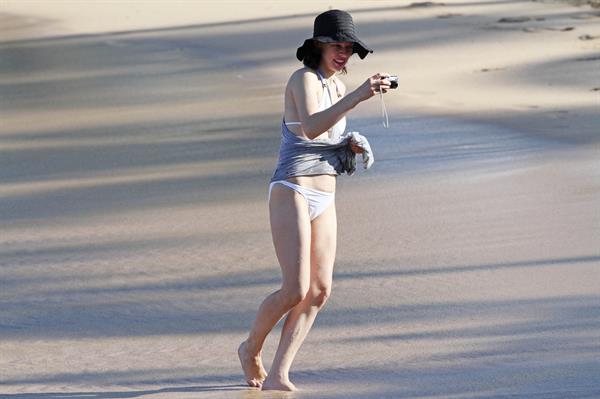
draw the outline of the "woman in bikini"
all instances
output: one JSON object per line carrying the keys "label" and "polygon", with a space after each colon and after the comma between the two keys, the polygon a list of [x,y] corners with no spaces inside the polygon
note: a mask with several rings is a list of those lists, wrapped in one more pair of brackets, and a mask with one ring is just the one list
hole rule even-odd
{"label": "woman in bikini", "polygon": [[[346,71],[345,66],[352,54],[357,53],[362,60],[371,50],[356,37],[351,15],[341,10],[330,10],[315,17],[313,38],[307,39],[297,51],[297,58],[306,65],[292,74],[286,86],[282,138],[278,164],[269,188],[269,209],[273,243],[282,273],[282,287],[262,301],[248,338],[237,348],[247,383],[253,387],[260,387],[264,390],[280,390],[291,391],[296,389],[289,379],[289,369],[298,350],[308,333],[318,313],[330,295],[336,249],[337,227],[334,199],[336,176],[348,170],[339,154],[349,148],[357,154],[365,149],[351,142],[340,141],[346,126],[345,115],[358,104],[378,93],[384,93],[391,87],[386,73],[376,73],[355,90],[345,95],[346,88],[335,74]],[[278,347],[268,376],[261,360],[261,350],[266,337],[275,325],[287,312]]]}

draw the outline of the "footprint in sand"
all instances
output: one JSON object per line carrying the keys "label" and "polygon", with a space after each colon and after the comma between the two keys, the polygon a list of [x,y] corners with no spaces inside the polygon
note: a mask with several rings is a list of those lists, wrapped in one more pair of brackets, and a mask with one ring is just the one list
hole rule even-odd
{"label": "footprint in sand", "polygon": [[494,68],[483,68],[478,71],[482,72],[486,72],[497,71],[505,69],[504,67],[498,67]]}
{"label": "footprint in sand", "polygon": [[551,27],[544,28],[545,30],[560,31],[571,31],[575,29],[575,27],[569,26],[561,28]]}
{"label": "footprint in sand", "polygon": [[422,8],[440,6],[445,6],[445,4],[444,3],[428,2],[413,2],[406,7],[409,8]]}
{"label": "footprint in sand", "polygon": [[[520,23],[532,21],[544,21],[547,19],[543,17],[535,17],[519,16],[514,17],[504,17],[499,19],[496,23]],[[538,32],[542,30],[567,31],[571,31],[575,29],[575,28],[571,26],[563,27],[541,27],[527,26],[520,29],[524,32],[531,33]]]}
{"label": "footprint in sand", "polygon": [[464,14],[456,13],[445,13],[447,14],[442,14],[437,16],[437,18],[443,19],[456,17],[460,16],[464,16]]}
{"label": "footprint in sand", "polygon": [[502,18],[497,21],[499,23],[520,23],[524,22],[531,21],[531,17],[519,16],[517,17],[506,17]]}
{"label": "footprint in sand", "polygon": [[596,88],[593,88],[589,91],[600,91],[600,87],[594,87]]}
{"label": "footprint in sand", "polygon": [[574,27],[567,27],[562,28],[550,27],[543,28],[539,27],[527,27],[520,29],[524,32],[530,33],[537,32],[542,31],[540,30],[560,31],[566,32],[567,31],[571,31],[575,29]]}
{"label": "footprint in sand", "polygon": [[587,34],[583,34],[585,35],[581,35],[577,38],[579,38],[579,40],[585,41],[594,40],[600,38],[600,36],[594,36]]}

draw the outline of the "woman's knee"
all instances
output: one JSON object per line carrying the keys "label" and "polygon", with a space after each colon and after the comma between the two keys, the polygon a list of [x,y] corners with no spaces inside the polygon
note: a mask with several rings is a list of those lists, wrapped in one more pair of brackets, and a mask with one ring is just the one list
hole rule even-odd
{"label": "woman's knee", "polygon": [[302,301],[307,297],[309,289],[308,285],[299,284],[295,284],[291,286],[284,286],[281,290],[282,295],[284,304],[289,308],[293,307]]}
{"label": "woman's knee", "polygon": [[320,308],[324,306],[331,294],[331,283],[326,283],[320,282],[312,285],[310,292],[311,300],[311,305],[316,306]]}

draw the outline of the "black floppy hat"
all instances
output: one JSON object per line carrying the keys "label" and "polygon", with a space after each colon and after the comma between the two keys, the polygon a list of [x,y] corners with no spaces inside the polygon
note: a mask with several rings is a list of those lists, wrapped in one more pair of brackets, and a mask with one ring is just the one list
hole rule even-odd
{"label": "black floppy hat", "polygon": [[297,49],[296,55],[298,60],[302,61],[310,44],[314,40],[325,43],[340,42],[353,42],[353,53],[357,53],[362,60],[370,53],[374,51],[366,46],[356,35],[353,20],[350,14],[344,11],[334,9],[319,14],[315,19],[314,24],[313,37],[306,40],[302,46]]}

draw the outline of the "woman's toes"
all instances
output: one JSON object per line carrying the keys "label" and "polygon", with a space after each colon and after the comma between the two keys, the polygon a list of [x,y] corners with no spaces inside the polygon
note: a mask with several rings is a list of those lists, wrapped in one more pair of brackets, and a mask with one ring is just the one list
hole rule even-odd
{"label": "woman's toes", "polygon": [[252,387],[260,387],[266,376],[266,372],[263,366],[259,355],[253,354],[248,351],[245,340],[238,348],[238,353],[242,368],[245,375],[247,384]]}

